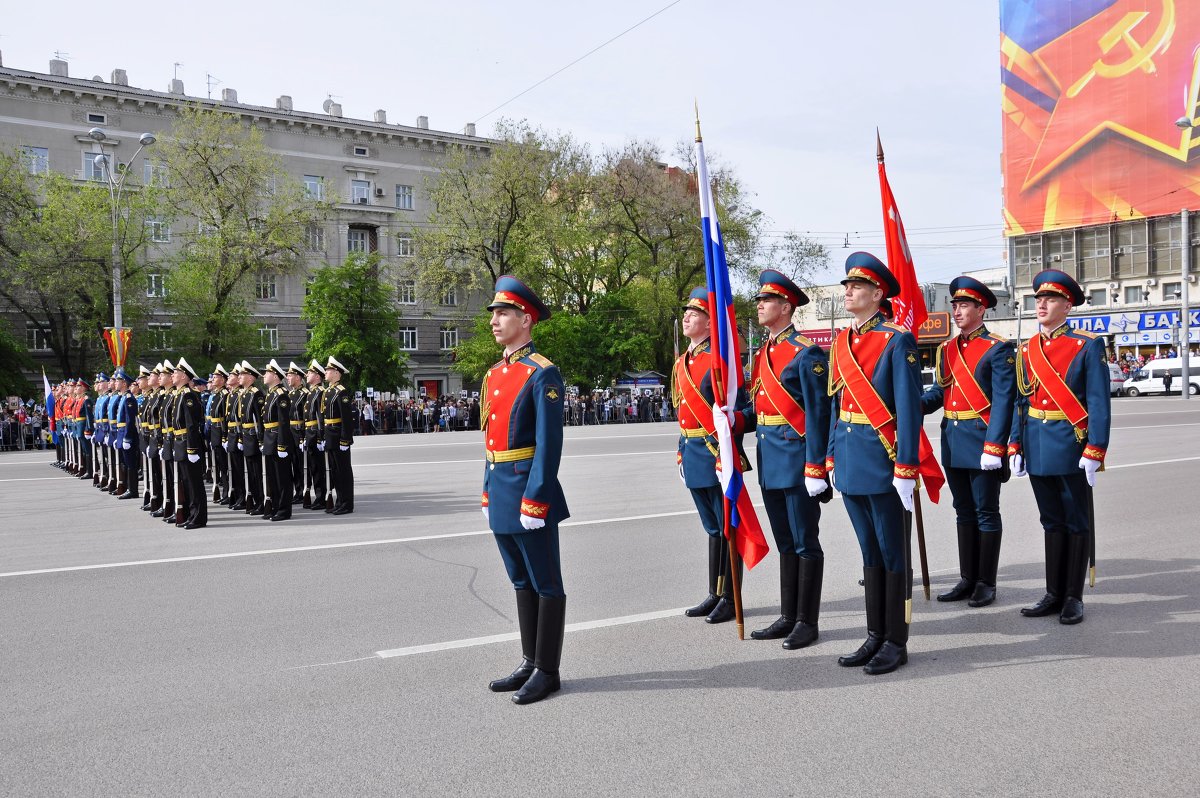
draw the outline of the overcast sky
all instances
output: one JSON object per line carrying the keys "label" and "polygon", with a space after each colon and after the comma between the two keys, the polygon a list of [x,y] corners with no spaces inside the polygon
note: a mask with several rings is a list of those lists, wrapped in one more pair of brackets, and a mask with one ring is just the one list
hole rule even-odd
{"label": "overcast sky", "polygon": [[176,67],[189,96],[206,96],[206,74],[237,90],[241,102],[271,106],[279,94],[292,94],[297,109],[315,111],[332,94],[349,117],[369,119],[376,108],[386,109],[389,121],[409,124],[426,114],[433,129],[455,131],[474,120],[483,136],[501,115],[572,134],[599,150],[633,137],[656,140],[668,148],[693,134],[693,101],[698,99],[707,149],[740,174],[773,232],[805,231],[831,248],[836,273],[854,248],[883,253],[874,128],[881,128],[890,178],[913,248],[920,280],[947,280],[963,271],[1003,265],[1000,176],[999,10],[988,0],[928,0],[905,4],[876,0],[825,2],[682,0],[492,114],[486,113],[669,4],[672,0],[610,0],[604,3],[537,2],[327,2],[256,0],[146,4],[146,11],[67,0],[47,6],[36,3],[9,4],[0,23],[0,50],[7,67],[45,72],[56,51],[67,53],[72,77],[109,76],[113,67],[125,68],[134,86],[164,91]]}

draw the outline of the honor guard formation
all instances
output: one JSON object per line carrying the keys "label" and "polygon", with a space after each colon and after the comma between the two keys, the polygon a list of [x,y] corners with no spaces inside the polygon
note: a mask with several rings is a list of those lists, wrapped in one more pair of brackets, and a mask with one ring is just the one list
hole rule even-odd
{"label": "honor guard formation", "polygon": [[[1002,528],[998,496],[1009,475],[1028,475],[1045,533],[1046,595],[1020,613],[1030,617],[1056,615],[1063,625],[1083,621],[1083,581],[1096,554],[1091,491],[1105,458],[1110,424],[1108,373],[1101,339],[1066,325],[1069,310],[1085,301],[1078,283],[1060,270],[1043,270],[1034,281],[1039,331],[1016,347],[990,333],[982,320],[997,299],[985,285],[965,275],[951,282],[952,317],[959,333],[937,349],[934,384],[922,392],[916,339],[889,318],[900,285],[886,265],[870,253],[855,252],[846,261],[844,304],[854,321],[837,335],[828,354],[793,328],[792,314],[810,299],[792,280],[774,269],[760,273],[756,312],[769,337],[753,358],[749,387],[733,398],[735,448],[743,472],[751,469],[741,443],[746,434],[756,435],[758,481],[780,561],[780,617],[750,636],[794,651],[817,643],[824,564],[820,535],[821,512],[837,488],[859,543],[862,559],[866,639],[837,663],[875,676],[907,664],[913,575],[910,553],[911,520],[922,475],[931,494],[942,478],[921,428],[923,416],[941,410],[941,461],[956,513],[959,582],[937,600],[981,607],[995,603]],[[353,512],[353,403],[341,381],[347,370],[331,356],[326,363],[217,366],[205,380],[185,360],[96,376],[94,400],[82,379],[59,385],[55,414],[64,429],[55,465],[122,499],[143,498],[142,510],[189,530],[206,526],[210,501],[274,521],[289,520],[296,505],[338,515]],[[559,690],[566,601],[560,561],[559,524],[570,516],[557,474],[562,452],[564,382],[556,365],[535,350],[530,331],[551,313],[532,289],[506,274],[497,281],[490,309],[493,335],[504,357],[487,371],[481,390],[484,466],[481,504],[515,593],[522,660],[514,671],[488,685],[520,704],[538,702]],[[672,369],[672,396],[680,424],[677,469],[695,504],[708,548],[707,594],[684,614],[717,625],[735,618],[733,586],[742,566],[724,534],[725,498],[718,479],[720,450],[714,424],[708,290],[696,288],[683,307],[682,325],[689,344]]]}
{"label": "honor guard formation", "polygon": [[141,509],[178,527],[197,529],[207,526],[209,502],[272,521],[289,521],[294,506],[340,515],[353,512],[353,475],[349,450],[353,442],[353,405],[341,381],[347,369],[331,356],[324,366],[314,359],[305,370],[293,362],[285,369],[273,359],[260,370],[245,360],[227,370],[219,363],[208,377],[199,376],[186,359],[160,362],[152,369],[140,365],[136,379],[119,367],[110,375],[98,373],[91,388],[81,379],[68,380],[56,387],[54,411],[60,435],[54,465],[121,499],[142,499]]}

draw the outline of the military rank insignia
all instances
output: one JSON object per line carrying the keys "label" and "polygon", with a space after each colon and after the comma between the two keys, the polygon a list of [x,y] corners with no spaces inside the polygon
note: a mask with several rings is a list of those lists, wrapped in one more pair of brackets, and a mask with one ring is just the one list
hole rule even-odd
{"label": "military rank insignia", "polygon": [[548,400],[552,402],[558,401],[560,394],[557,388],[552,386],[547,389],[545,396]]}
{"label": "military rank insignia", "polygon": [[915,352],[909,351],[906,356],[906,360],[911,364],[916,364],[917,358]]}
{"label": "military rank insignia", "polygon": [[826,369],[819,361],[813,365],[812,370],[813,373],[819,376],[825,373]]}

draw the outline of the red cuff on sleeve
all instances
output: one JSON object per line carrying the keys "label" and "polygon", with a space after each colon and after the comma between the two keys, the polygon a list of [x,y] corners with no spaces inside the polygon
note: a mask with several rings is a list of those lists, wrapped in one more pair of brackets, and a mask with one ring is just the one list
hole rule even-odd
{"label": "red cuff on sleeve", "polygon": [[549,505],[523,498],[521,504],[521,514],[535,518],[546,518],[548,514]]}

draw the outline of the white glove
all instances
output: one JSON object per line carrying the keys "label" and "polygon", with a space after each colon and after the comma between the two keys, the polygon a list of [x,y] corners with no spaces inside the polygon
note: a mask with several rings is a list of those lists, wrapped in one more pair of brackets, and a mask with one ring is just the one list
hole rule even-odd
{"label": "white glove", "polygon": [[997,470],[1002,467],[1003,462],[1002,457],[987,453],[981,453],[980,468],[985,471]]}
{"label": "white glove", "polygon": [[340,445],[339,448],[342,452],[348,451],[349,447],[345,445]]}
{"label": "white glove", "polygon": [[1022,477],[1026,476],[1025,463],[1023,456],[1020,454],[1014,454],[1010,459],[1010,468],[1013,475],[1017,477]]}
{"label": "white glove", "polygon": [[319,451],[324,452],[325,450],[325,442],[323,441],[319,441],[317,445]]}
{"label": "white glove", "polygon": [[281,459],[286,459],[288,456],[288,451],[284,450],[279,450],[276,455]]}
{"label": "white glove", "polygon": [[913,497],[916,483],[916,479],[909,479],[894,477],[893,482],[894,487],[900,497],[903,506],[906,511],[912,512],[914,508]]}
{"label": "white glove", "polygon": [[1081,457],[1078,466],[1085,471],[1087,481],[1090,486],[1094,487],[1096,483],[1096,475],[1102,462],[1085,457]]}
{"label": "white glove", "polygon": [[200,460],[200,456],[197,454],[188,454],[187,457],[188,461],[192,463],[196,463]]}
{"label": "white glove", "polygon": [[239,441],[237,445],[238,450],[240,451],[244,451],[244,447],[243,443]]}
{"label": "white glove", "polygon": [[299,449],[302,453],[306,451],[306,442],[302,441],[299,445]]}
{"label": "white glove", "polygon": [[165,461],[167,460],[167,453],[165,447],[159,450],[159,459]]}
{"label": "white glove", "polygon": [[128,440],[124,440],[121,447],[124,450],[128,450],[131,448],[131,444]]}
{"label": "white glove", "polygon": [[485,518],[490,522],[490,515],[488,506],[481,506],[481,510]]}
{"label": "white glove", "polygon": [[686,487],[686,480],[684,472],[683,464],[681,462],[678,467],[679,476],[682,484]]}
{"label": "white glove", "polygon": [[519,518],[524,529],[529,530],[534,530],[542,528],[545,526],[545,520],[540,518],[533,517],[522,514]]}
{"label": "white glove", "polygon": [[837,487],[834,476],[834,470],[827,470],[827,475],[829,480],[829,484],[835,489],[837,489]]}
{"label": "white glove", "polygon": [[829,487],[824,480],[805,476],[805,487],[810,497],[815,498],[819,497]]}

